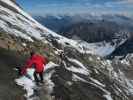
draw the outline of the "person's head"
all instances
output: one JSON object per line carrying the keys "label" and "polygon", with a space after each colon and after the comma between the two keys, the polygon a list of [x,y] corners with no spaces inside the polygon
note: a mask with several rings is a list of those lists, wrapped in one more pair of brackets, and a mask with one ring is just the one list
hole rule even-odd
{"label": "person's head", "polygon": [[30,52],[30,56],[32,56],[36,53],[33,51],[32,51]]}

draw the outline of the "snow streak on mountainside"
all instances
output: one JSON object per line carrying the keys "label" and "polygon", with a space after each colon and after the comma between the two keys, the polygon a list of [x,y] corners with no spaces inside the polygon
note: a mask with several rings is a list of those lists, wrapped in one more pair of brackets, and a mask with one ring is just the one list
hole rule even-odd
{"label": "snow streak on mountainside", "polygon": [[[22,37],[31,41],[33,41],[32,37],[33,37],[40,40],[44,38],[44,37],[47,38],[53,37],[51,38],[54,39],[58,42],[64,45],[68,44],[74,48],[75,48],[82,53],[90,53],[97,54],[103,56],[109,55],[111,53],[115,50],[117,44],[117,46],[118,46],[125,41],[125,38],[121,41],[114,45],[111,45],[107,43],[106,46],[100,45],[102,46],[97,46],[97,44],[85,44],[69,39],[68,39],[64,37],[59,35],[43,26],[36,21],[26,13],[19,7],[13,2],[9,0],[0,0],[0,31],[3,32],[10,34],[13,34],[17,36]],[[101,53],[99,53],[99,49],[101,51],[102,48],[105,50]],[[107,52],[109,53],[104,53]]]}

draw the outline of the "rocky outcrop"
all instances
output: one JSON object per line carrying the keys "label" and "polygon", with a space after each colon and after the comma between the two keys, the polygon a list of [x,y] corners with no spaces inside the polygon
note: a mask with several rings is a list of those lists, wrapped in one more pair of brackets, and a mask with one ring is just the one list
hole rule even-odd
{"label": "rocky outcrop", "polygon": [[[55,85],[53,94],[57,100],[59,99],[62,100],[107,100],[133,100],[131,99],[133,95],[132,92],[132,85],[133,87],[132,79],[129,79],[124,71],[121,67],[124,64],[119,65],[118,61],[115,65],[113,61],[111,61],[102,59],[98,57],[96,57],[89,55],[91,56],[86,56],[86,58],[79,56],[78,58],[74,59],[67,57],[59,66],[55,68],[55,72],[52,76],[51,78]],[[84,66],[79,60],[82,59],[84,63]]]}

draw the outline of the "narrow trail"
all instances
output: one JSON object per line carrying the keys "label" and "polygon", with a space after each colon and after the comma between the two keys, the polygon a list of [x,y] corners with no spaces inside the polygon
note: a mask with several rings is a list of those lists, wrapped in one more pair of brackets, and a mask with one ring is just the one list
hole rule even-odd
{"label": "narrow trail", "polygon": [[16,79],[15,80],[16,84],[22,87],[24,91],[25,90],[26,90],[26,94],[25,92],[24,96],[26,99],[27,100],[44,100],[44,99],[48,100],[52,100],[52,98],[51,94],[53,90],[54,84],[51,80],[51,76],[54,72],[54,67],[58,66],[52,62],[50,62],[46,65],[44,75],[44,84],[39,86],[36,85],[34,81],[33,72],[34,74],[34,69],[28,69],[27,71],[27,75],[30,77],[24,76],[22,76]]}

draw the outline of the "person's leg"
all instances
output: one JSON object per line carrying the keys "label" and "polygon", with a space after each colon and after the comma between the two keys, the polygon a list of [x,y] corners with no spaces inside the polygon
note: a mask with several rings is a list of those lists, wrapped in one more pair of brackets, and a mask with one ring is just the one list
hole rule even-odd
{"label": "person's leg", "polygon": [[42,84],[44,82],[43,73],[44,72],[40,72],[39,75],[41,80],[40,81]]}
{"label": "person's leg", "polygon": [[37,76],[37,74],[38,73],[34,72],[34,78],[36,82],[39,82],[39,80]]}

